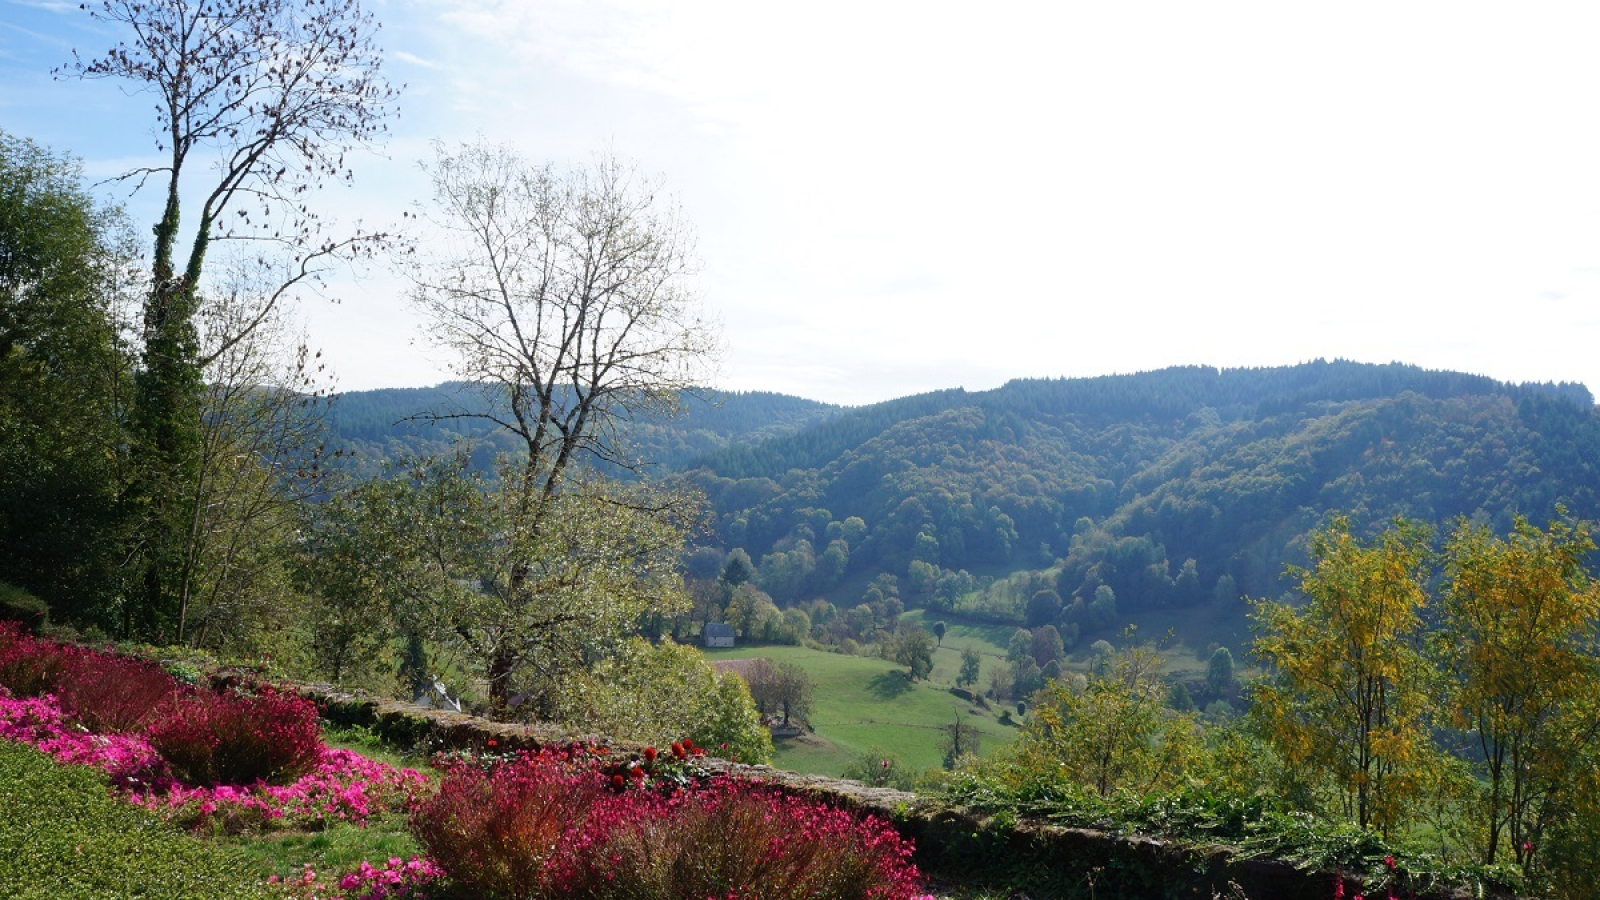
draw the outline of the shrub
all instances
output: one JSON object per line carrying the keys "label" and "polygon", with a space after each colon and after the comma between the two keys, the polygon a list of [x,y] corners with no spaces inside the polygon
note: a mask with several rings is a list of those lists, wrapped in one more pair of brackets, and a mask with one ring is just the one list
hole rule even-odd
{"label": "shrub", "polygon": [[676,763],[647,753],[646,763],[614,774],[548,752],[522,758],[490,770],[458,764],[413,817],[413,832],[462,893],[500,899],[695,900],[738,897],[908,900],[917,893],[917,871],[909,861],[911,847],[890,826],[750,782],[722,778],[698,785],[651,773]]}
{"label": "shrub", "polygon": [[633,740],[665,744],[686,733],[721,757],[750,764],[770,763],[773,749],[769,731],[763,725],[742,677],[719,674],[697,650],[665,641],[656,646],[635,638],[597,666],[593,673],[575,677],[566,682],[558,718],[597,732]]}
{"label": "shrub", "polygon": [[874,745],[855,757],[842,773],[843,778],[859,781],[873,787],[884,787],[907,791],[913,790],[916,773],[905,767],[897,755]]}
{"label": "shrub", "polygon": [[160,666],[144,661],[85,651],[74,655],[61,674],[56,692],[62,707],[90,730],[99,733],[127,733],[136,731],[178,689],[175,680]]}
{"label": "shrub", "polygon": [[523,758],[490,771],[457,763],[440,783],[438,793],[422,804],[412,818],[411,831],[455,883],[471,894],[488,898],[532,898],[544,896],[548,869],[569,828],[580,827],[587,813],[607,788],[599,773],[568,770],[546,755]]}
{"label": "shrub", "polygon": [[141,737],[134,735],[95,736],[69,720],[52,697],[12,698],[0,689],[0,741],[31,744],[61,762],[97,767],[107,774],[117,783],[123,785],[146,784],[161,777],[161,761]]}
{"label": "shrub", "polygon": [[[751,782],[720,779],[677,797],[660,812],[649,809],[651,795],[632,792],[617,798],[603,815],[591,815],[574,846],[593,848],[575,856],[571,869],[561,873],[561,897],[625,900],[636,898],[695,900],[711,897],[759,897],[763,900],[807,900],[811,898],[873,898],[907,900],[917,893],[918,873],[909,860],[912,848],[887,823],[863,818]],[[646,808],[623,799],[644,798]]]}
{"label": "shrub", "polygon": [[167,761],[175,777],[191,785],[246,785],[260,781],[282,784],[309,772],[321,760],[323,747],[315,704],[296,696],[265,690],[256,695],[230,692],[193,691],[176,694],[153,713],[145,731],[150,745]]}
{"label": "shrub", "polygon": [[78,651],[49,641],[38,639],[27,634],[20,624],[13,622],[0,622],[0,684],[19,697],[37,696],[56,690],[64,671],[73,661]]}

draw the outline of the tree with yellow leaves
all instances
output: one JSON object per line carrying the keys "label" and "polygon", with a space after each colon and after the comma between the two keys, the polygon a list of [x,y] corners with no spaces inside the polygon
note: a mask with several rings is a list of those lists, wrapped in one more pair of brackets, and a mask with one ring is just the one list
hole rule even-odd
{"label": "tree with yellow leaves", "polygon": [[1191,772],[1200,768],[1204,752],[1195,715],[1166,708],[1167,685],[1160,677],[1161,656],[1152,647],[1133,644],[1129,632],[1130,646],[1115,654],[1104,672],[1068,680],[1051,680],[1033,697],[1033,711],[1017,740],[999,755],[998,762],[1019,784],[1038,779],[1067,781],[1106,796],[1119,791],[1140,795],[1176,789]]}
{"label": "tree with yellow leaves", "polygon": [[1545,829],[1567,804],[1569,794],[1600,736],[1600,711],[1592,701],[1600,692],[1600,662],[1595,653],[1596,619],[1600,614],[1600,592],[1585,570],[1586,557],[1595,547],[1587,524],[1559,518],[1542,531],[1518,516],[1511,536],[1494,538],[1486,528],[1462,521],[1447,544],[1439,647],[1441,660],[1455,678],[1451,707],[1453,724],[1476,735],[1482,755],[1482,774],[1487,786],[1482,810],[1480,855],[1484,863],[1495,863],[1504,842],[1525,871],[1530,870]]}
{"label": "tree with yellow leaves", "polygon": [[1428,554],[1428,530],[1401,519],[1369,545],[1352,536],[1348,520],[1340,517],[1310,536],[1310,568],[1290,570],[1299,576],[1303,607],[1258,600],[1253,614],[1256,624],[1255,654],[1269,667],[1269,675],[1257,685],[1252,711],[1264,727],[1264,734],[1289,766],[1296,767],[1308,780],[1331,788],[1342,803],[1344,813],[1364,828],[1376,828],[1386,833],[1403,820],[1411,801],[1418,797],[1428,762],[1434,757],[1428,730],[1430,664],[1421,650],[1424,569]]}

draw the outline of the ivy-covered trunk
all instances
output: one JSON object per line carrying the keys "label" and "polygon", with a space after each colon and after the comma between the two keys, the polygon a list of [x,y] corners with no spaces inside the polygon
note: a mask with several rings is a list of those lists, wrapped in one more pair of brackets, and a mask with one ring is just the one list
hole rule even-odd
{"label": "ivy-covered trunk", "polygon": [[182,276],[173,271],[173,249],[179,221],[175,181],[164,215],[156,230],[153,282],[145,309],[142,366],[136,378],[134,413],[136,458],[130,498],[143,522],[135,557],[141,567],[141,579],[123,616],[126,635],[182,642],[185,614],[194,569],[191,534],[196,518],[196,490],[201,464],[201,410],[204,386],[198,332],[194,322],[198,298],[197,282],[206,246],[203,238],[197,239]]}

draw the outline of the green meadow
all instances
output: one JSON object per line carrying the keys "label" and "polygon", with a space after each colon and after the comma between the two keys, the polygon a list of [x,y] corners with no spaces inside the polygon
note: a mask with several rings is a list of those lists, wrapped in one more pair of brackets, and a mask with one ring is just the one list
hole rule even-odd
{"label": "green meadow", "polygon": [[936,652],[934,674],[928,681],[911,682],[903,667],[882,659],[845,655],[792,646],[746,646],[730,649],[706,649],[706,657],[714,661],[763,657],[795,663],[807,672],[814,684],[814,705],[810,723],[813,731],[799,738],[775,740],[775,767],[805,773],[838,776],[854,759],[875,746],[895,755],[902,764],[915,770],[942,766],[941,729],[957,720],[979,729],[981,755],[987,755],[1013,738],[1017,728],[997,721],[1001,708],[984,709],[949,693],[960,664],[961,650],[970,643],[984,653],[985,679],[988,667],[1003,665],[1003,655],[977,632],[960,636],[952,625],[943,646]]}

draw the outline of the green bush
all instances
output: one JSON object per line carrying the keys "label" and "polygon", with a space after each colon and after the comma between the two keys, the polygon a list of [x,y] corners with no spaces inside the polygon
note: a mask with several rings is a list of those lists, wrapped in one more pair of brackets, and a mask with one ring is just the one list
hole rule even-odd
{"label": "green bush", "polygon": [[20,623],[27,632],[32,633],[48,619],[48,608],[42,600],[25,590],[5,582],[0,582],[0,621],[12,621]]}
{"label": "green bush", "polygon": [[0,895],[11,900],[112,900],[137,897],[176,900],[228,900],[271,896],[253,880],[244,861],[233,851],[190,837],[150,814],[112,797],[102,776],[91,768],[59,765],[37,751],[22,744],[0,741],[0,862]]}

